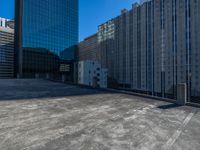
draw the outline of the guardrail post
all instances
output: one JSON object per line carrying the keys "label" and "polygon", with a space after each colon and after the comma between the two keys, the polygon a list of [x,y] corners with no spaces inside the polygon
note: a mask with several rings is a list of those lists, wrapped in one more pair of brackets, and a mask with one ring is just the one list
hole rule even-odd
{"label": "guardrail post", "polygon": [[187,101],[187,84],[185,83],[181,83],[177,85],[177,104],[182,105],[186,105]]}

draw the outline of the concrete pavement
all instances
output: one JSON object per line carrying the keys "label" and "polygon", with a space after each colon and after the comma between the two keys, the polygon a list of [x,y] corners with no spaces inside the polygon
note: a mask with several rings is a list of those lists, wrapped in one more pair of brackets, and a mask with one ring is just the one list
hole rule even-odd
{"label": "concrete pavement", "polygon": [[113,93],[106,91],[90,89],[42,80],[0,80],[0,150],[89,150],[159,150],[163,149],[170,150],[200,150],[200,110],[196,108],[186,106],[180,107],[170,103],[118,93]]}

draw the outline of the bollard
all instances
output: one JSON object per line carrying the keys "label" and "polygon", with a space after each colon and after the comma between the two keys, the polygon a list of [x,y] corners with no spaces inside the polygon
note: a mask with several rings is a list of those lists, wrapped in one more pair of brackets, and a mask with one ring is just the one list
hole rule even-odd
{"label": "bollard", "polygon": [[178,84],[177,87],[177,104],[180,105],[186,105],[187,101],[187,84],[185,83],[180,83],[182,84]]}

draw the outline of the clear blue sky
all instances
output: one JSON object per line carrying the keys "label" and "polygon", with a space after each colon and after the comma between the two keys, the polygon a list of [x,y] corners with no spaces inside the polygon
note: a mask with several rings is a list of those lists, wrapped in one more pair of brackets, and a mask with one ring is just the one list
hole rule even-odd
{"label": "clear blue sky", "polygon": [[[79,16],[80,20],[79,25],[80,23],[79,32],[79,39],[82,40],[86,37],[91,35],[97,32],[97,26],[116,16],[120,14],[121,9],[125,8],[130,9],[132,4],[133,3],[139,1],[137,0],[79,0],[80,5],[79,6],[79,11],[80,15]],[[13,18],[14,10],[14,0],[0,0],[0,17],[11,18]]]}
{"label": "clear blue sky", "polygon": [[0,17],[9,18],[9,19],[13,18],[14,14],[13,16],[14,12],[14,0],[0,0]]}

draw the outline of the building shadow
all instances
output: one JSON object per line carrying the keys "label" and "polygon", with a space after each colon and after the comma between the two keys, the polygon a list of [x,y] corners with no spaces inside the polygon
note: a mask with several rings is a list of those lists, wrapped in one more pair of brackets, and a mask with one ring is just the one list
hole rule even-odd
{"label": "building shadow", "polygon": [[104,89],[98,89],[90,87],[84,86],[72,85],[58,82],[54,82],[46,80],[39,80],[29,79],[31,80],[25,79],[26,80],[20,79],[19,80],[13,79],[6,79],[4,80],[0,80],[0,101],[8,101],[27,100],[31,100],[42,99],[67,97],[76,96],[83,96],[99,94],[104,94],[113,93],[115,92],[111,92]]}
{"label": "building shadow", "polygon": [[159,106],[157,107],[160,109],[164,109],[164,110],[177,108],[182,106],[177,104],[176,104],[172,103],[174,104],[170,104]]}

